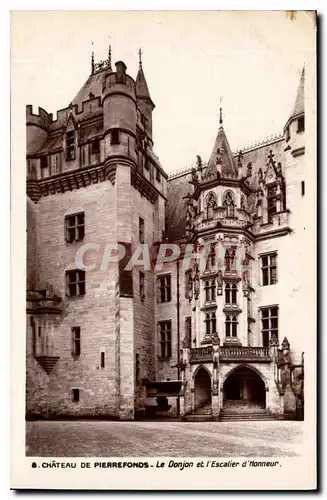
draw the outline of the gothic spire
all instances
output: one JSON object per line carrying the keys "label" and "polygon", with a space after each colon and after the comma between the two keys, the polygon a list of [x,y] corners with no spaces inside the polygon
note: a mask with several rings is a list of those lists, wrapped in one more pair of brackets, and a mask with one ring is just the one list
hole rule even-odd
{"label": "gothic spire", "polygon": [[94,45],[92,40],[91,45],[92,43],[92,48],[91,63],[91,74],[95,73],[94,72],[95,67],[94,54],[93,45]]}
{"label": "gothic spire", "polygon": [[112,72],[111,57],[111,45],[109,45],[108,56],[108,67],[110,72]]}
{"label": "gothic spire", "polygon": [[151,99],[149,91],[145,77],[143,70],[142,61],[142,53],[141,47],[138,52],[139,56],[139,67],[136,79],[136,95],[138,99],[149,99],[154,107],[154,105]]}
{"label": "gothic spire", "polygon": [[222,112],[222,96],[220,99],[220,108],[219,119],[219,123],[221,127],[223,123]]}
{"label": "gothic spire", "polygon": [[141,70],[142,66],[142,51],[140,47],[138,52],[139,56],[139,67]]}

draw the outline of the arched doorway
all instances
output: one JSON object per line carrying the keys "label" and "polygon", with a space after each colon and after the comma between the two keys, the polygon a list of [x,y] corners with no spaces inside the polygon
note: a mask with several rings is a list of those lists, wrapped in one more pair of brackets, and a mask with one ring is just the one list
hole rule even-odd
{"label": "arched doorway", "polygon": [[194,403],[195,409],[200,408],[208,404],[211,404],[211,378],[207,370],[202,367],[197,371],[194,381]]}
{"label": "arched doorway", "polygon": [[245,411],[259,408],[263,409],[266,405],[266,396],[265,383],[257,372],[248,367],[240,367],[233,371],[225,380],[223,388],[224,399],[223,406],[224,409],[235,409],[240,408]]}

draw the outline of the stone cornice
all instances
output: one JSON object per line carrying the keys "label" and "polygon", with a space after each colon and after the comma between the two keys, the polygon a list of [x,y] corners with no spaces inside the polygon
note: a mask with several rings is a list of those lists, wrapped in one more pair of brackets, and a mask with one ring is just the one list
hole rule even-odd
{"label": "stone cornice", "polygon": [[149,200],[152,204],[154,204],[158,197],[158,191],[144,178],[136,171],[132,169],[131,174],[131,184],[141,195],[142,196]]}

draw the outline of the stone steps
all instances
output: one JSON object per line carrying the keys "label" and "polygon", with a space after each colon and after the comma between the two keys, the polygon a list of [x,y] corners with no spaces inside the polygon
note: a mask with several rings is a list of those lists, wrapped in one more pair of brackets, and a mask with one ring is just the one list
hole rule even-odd
{"label": "stone steps", "polygon": [[236,421],[255,421],[274,420],[278,420],[282,418],[276,415],[272,415],[264,411],[265,412],[242,413],[244,414],[227,412],[222,412],[219,419],[221,422]]}

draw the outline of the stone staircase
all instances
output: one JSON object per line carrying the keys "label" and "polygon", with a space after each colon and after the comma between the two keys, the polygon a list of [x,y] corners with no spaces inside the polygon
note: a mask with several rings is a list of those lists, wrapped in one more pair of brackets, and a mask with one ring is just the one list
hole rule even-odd
{"label": "stone staircase", "polygon": [[191,415],[186,415],[183,419],[184,421],[188,421],[199,422],[208,421],[212,419],[212,415],[211,402],[210,402],[194,410]]}
{"label": "stone staircase", "polygon": [[254,404],[244,403],[237,401],[226,401],[223,408],[221,410],[219,419],[221,422],[236,421],[247,421],[270,420],[275,420],[277,417],[273,416],[266,411],[265,407],[259,404]]}

